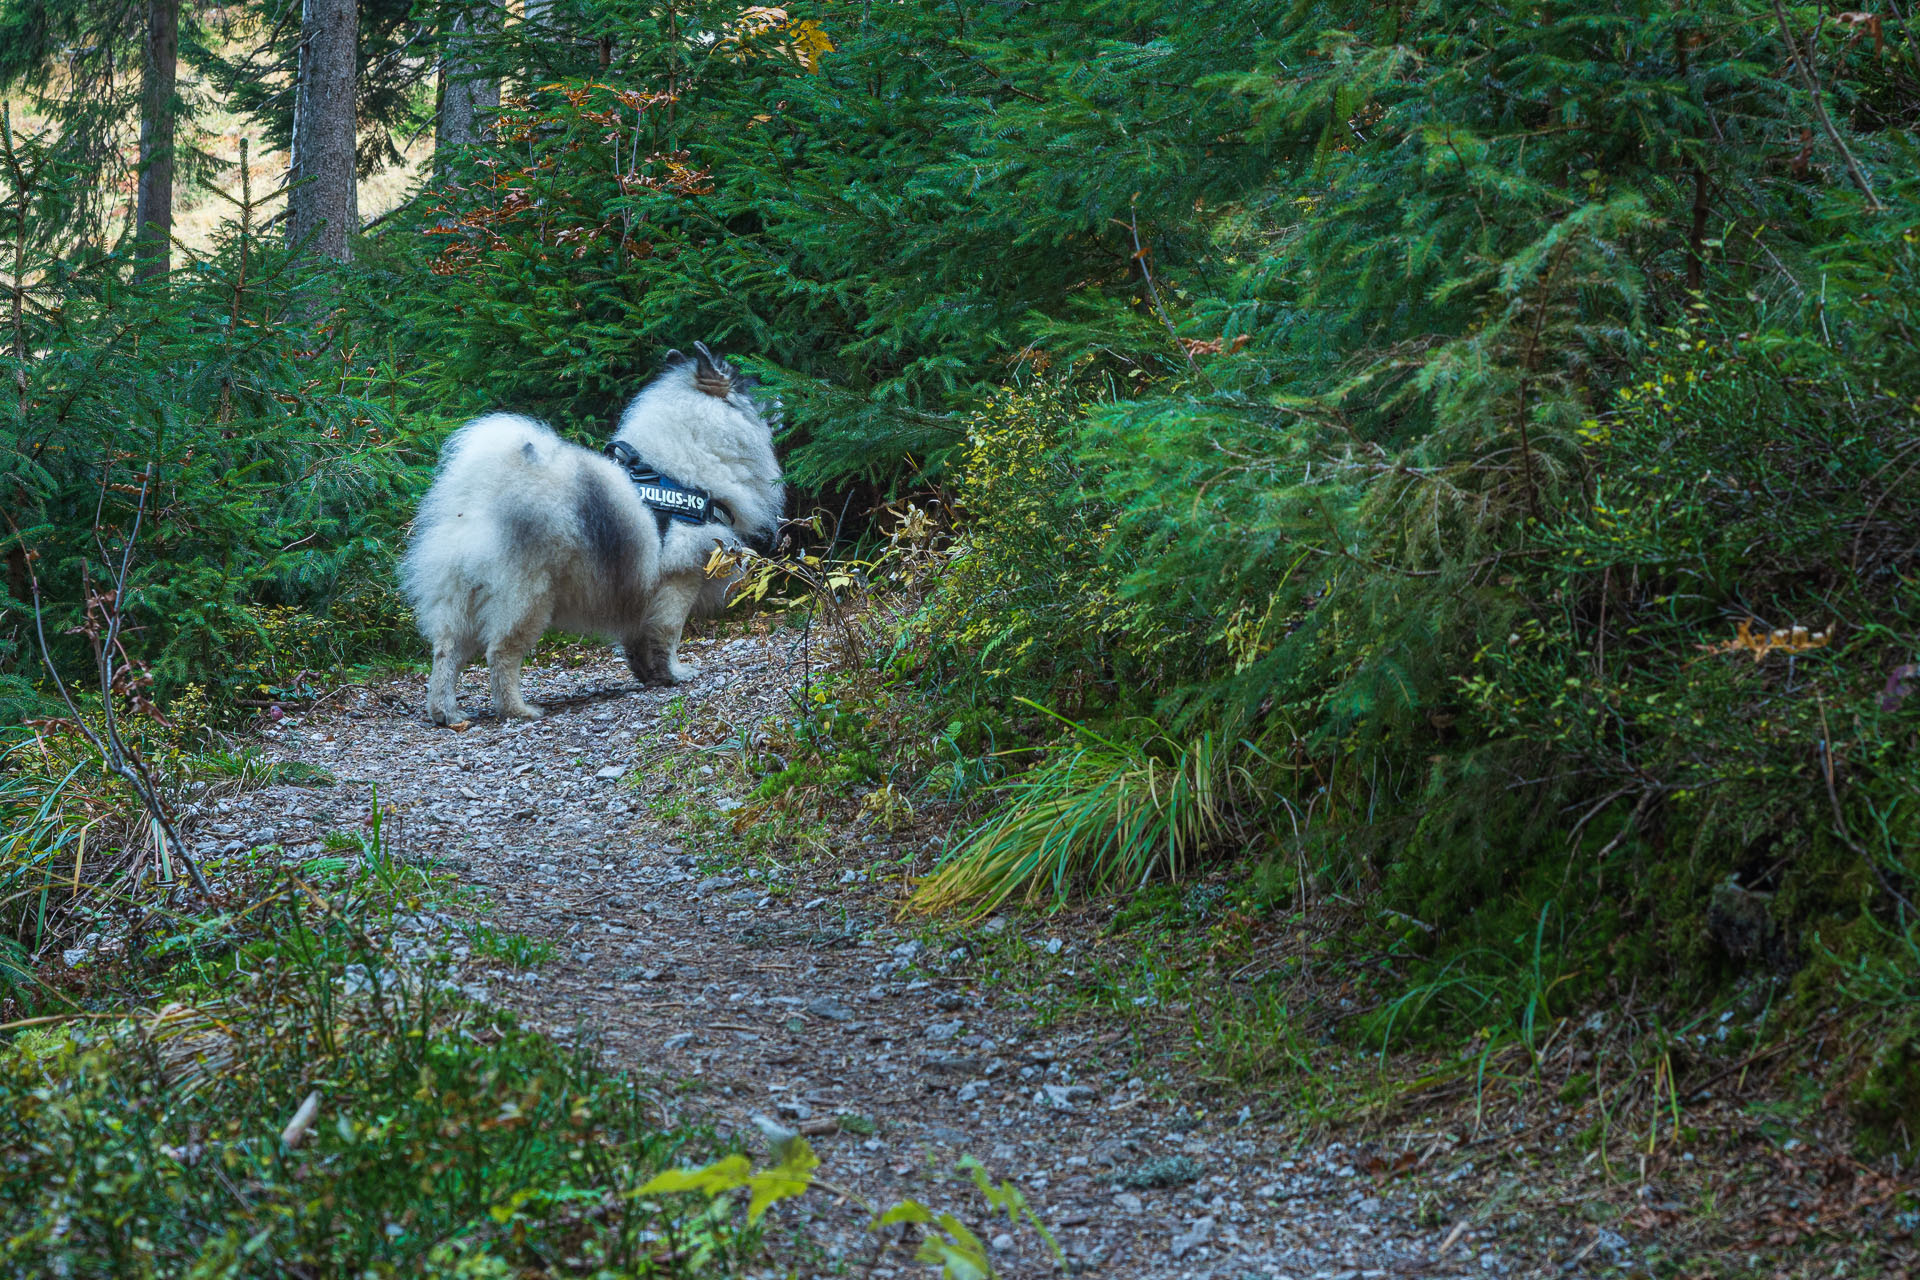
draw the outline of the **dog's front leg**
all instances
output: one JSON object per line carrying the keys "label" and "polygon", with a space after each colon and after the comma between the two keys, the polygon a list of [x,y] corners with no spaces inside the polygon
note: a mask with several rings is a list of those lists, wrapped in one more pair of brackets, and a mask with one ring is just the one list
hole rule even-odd
{"label": "dog's front leg", "polygon": [[624,641],[628,664],[635,677],[644,683],[660,685],[683,683],[697,676],[697,668],[680,661],[677,653],[687,619],[699,598],[705,582],[703,575],[696,573],[662,578],[649,604],[639,634]]}

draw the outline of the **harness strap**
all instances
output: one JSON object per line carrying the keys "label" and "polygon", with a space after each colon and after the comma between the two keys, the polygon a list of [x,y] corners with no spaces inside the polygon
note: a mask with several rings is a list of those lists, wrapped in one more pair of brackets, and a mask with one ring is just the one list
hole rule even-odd
{"label": "harness strap", "polygon": [[635,486],[642,501],[654,514],[663,540],[675,520],[696,526],[716,520],[733,528],[736,524],[732,511],[707,491],[684,483],[648,465],[631,445],[616,439],[608,444],[602,452],[625,471]]}

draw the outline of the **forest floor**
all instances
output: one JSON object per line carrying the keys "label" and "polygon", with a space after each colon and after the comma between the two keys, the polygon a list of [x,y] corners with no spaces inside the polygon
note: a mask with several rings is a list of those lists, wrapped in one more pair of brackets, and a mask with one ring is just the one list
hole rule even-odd
{"label": "forest floor", "polygon": [[[276,785],[225,800],[195,826],[203,852],[277,845],[295,857],[319,853],[324,833],[381,807],[399,855],[452,872],[474,891],[460,904],[418,914],[393,942],[398,954],[451,953],[467,993],[644,1081],[673,1125],[706,1125],[760,1148],[756,1116],[807,1134],[822,1162],[818,1177],[883,1209],[906,1197],[953,1211],[991,1240],[995,1265],[1008,1277],[1052,1275],[1055,1263],[1035,1233],[992,1221],[957,1161],[968,1155],[1023,1190],[1077,1272],[1134,1280],[1646,1274],[1646,1241],[1694,1210],[1646,1162],[1590,1197],[1576,1175],[1593,1170],[1548,1124],[1512,1125],[1493,1156],[1457,1115],[1410,1117],[1352,1132],[1197,1089],[1174,1047],[1099,1009],[1046,1010],[1027,989],[994,980],[990,958],[1023,947],[1070,971],[1087,941],[1058,917],[1013,914],[943,933],[899,912],[901,881],[881,869],[922,859],[901,844],[924,833],[828,832],[817,857],[747,862],[700,836],[747,807],[752,782],[696,740],[695,723],[747,729],[785,711],[804,674],[801,655],[783,639],[760,635],[689,643],[701,675],[678,690],[639,689],[608,650],[549,650],[525,682],[544,719],[504,724],[487,716],[483,671],[469,671],[460,690],[473,726],[459,733],[426,724],[417,674],[344,689],[315,709],[264,729],[269,756],[317,765],[338,780],[331,788]],[[852,1197],[815,1192],[770,1215],[768,1275],[925,1275],[925,1267],[872,1232]],[[498,938],[528,938],[524,963],[506,963]],[[1788,1179],[1817,1213],[1822,1181]],[[471,946],[475,911],[497,942]],[[1751,1274],[1774,1274],[1761,1244]]]}

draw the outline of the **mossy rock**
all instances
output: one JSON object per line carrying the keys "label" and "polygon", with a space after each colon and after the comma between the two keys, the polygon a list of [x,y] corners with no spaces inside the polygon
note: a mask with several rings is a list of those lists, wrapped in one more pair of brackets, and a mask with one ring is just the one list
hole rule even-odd
{"label": "mossy rock", "polygon": [[77,1040],[73,1028],[63,1025],[28,1028],[0,1045],[0,1073],[20,1069],[27,1073],[43,1073],[50,1078],[63,1078],[69,1075],[83,1048],[84,1037]]}
{"label": "mossy rock", "polygon": [[1150,1159],[1132,1168],[1116,1172],[1112,1180],[1116,1186],[1133,1189],[1161,1189],[1183,1185],[1197,1180],[1204,1172],[1204,1166],[1183,1154]]}
{"label": "mossy rock", "polygon": [[1865,1153],[1874,1156],[1898,1154],[1908,1158],[1916,1152],[1916,1135],[1920,1135],[1920,1026],[1909,1020],[1882,1044],[1866,1073],[1853,1090],[1849,1106],[1859,1126],[1859,1143]]}
{"label": "mossy rock", "polygon": [[1771,895],[1745,889],[1729,880],[1713,885],[1705,919],[1707,932],[1720,949],[1738,965],[1757,964],[1774,971],[1785,971],[1790,953],[1785,934],[1774,917],[1771,907]]}

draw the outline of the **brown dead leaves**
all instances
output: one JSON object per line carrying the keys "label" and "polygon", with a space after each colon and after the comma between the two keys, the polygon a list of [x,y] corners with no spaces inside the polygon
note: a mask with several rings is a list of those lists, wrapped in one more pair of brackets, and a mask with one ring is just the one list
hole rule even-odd
{"label": "brown dead leaves", "polygon": [[1705,652],[1729,654],[1738,652],[1751,655],[1756,663],[1777,652],[1796,655],[1826,647],[1831,643],[1833,628],[1822,631],[1813,631],[1803,626],[1767,630],[1753,618],[1740,621],[1734,638],[1715,644],[1702,644],[1697,647]]}
{"label": "brown dead leaves", "polygon": [[1236,352],[1250,342],[1250,336],[1242,334],[1229,340],[1225,338],[1208,340],[1188,338],[1179,338],[1178,342],[1190,358]]}

